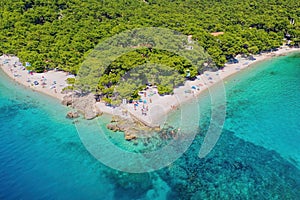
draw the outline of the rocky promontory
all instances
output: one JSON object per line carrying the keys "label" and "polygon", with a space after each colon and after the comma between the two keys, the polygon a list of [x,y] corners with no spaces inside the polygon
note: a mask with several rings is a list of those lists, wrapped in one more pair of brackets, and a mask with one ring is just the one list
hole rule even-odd
{"label": "rocky promontory", "polygon": [[95,105],[96,101],[94,95],[90,93],[91,94],[81,95],[83,94],[74,93],[64,96],[62,103],[63,105],[70,106],[79,112],[83,114],[85,119],[89,120],[93,119],[102,114],[101,111],[99,111]]}
{"label": "rocky promontory", "polygon": [[126,140],[130,141],[142,136],[143,137],[148,135],[152,133],[151,132],[159,130],[159,128],[151,128],[145,125],[138,121],[136,121],[131,118],[124,118],[117,116],[113,116],[113,117],[110,123],[108,125],[107,123],[107,128],[113,131],[118,132],[124,132],[125,138]]}

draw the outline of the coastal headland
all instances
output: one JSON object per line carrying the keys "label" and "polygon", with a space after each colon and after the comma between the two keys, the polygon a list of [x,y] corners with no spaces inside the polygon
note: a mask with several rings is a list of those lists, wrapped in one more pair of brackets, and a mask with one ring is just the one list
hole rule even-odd
{"label": "coastal headland", "polygon": [[[181,105],[197,97],[204,91],[208,89],[212,86],[222,82],[226,78],[250,66],[255,63],[277,56],[282,56],[292,52],[300,51],[300,48],[291,48],[287,46],[282,46],[276,51],[254,55],[251,60],[237,55],[238,63],[230,64],[225,64],[224,68],[214,72],[207,71],[200,75],[193,81],[186,81],[183,86],[174,89],[174,94],[161,96],[159,95],[156,87],[150,86],[146,90],[140,91],[140,100],[136,102],[123,102],[120,106],[116,107],[108,106],[104,101],[96,102],[93,94],[81,96],[73,93],[75,92],[66,89],[69,85],[67,79],[75,77],[67,72],[53,70],[42,73],[36,73],[28,71],[19,60],[18,57],[11,55],[2,55],[0,59],[1,70],[17,83],[29,88],[34,91],[40,92],[55,98],[62,102],[66,105],[70,105],[83,113],[86,119],[92,119],[98,116],[102,113],[113,115],[118,117],[118,122],[121,119],[128,122],[126,126],[119,127],[116,131],[125,131],[125,138],[129,140],[137,137],[136,132],[132,135],[127,133],[130,126],[137,122],[145,128],[155,129],[159,129],[163,123],[167,114]],[[116,126],[110,126],[107,128],[116,129]]]}

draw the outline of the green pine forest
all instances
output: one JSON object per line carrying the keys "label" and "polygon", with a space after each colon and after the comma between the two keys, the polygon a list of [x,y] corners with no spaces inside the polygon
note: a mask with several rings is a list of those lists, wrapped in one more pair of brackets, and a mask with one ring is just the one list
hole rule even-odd
{"label": "green pine forest", "polygon": [[[186,35],[193,35],[193,39],[201,45],[211,57],[217,67],[223,67],[226,61],[238,54],[254,54],[276,48],[282,45],[286,37],[291,40],[291,45],[300,47],[300,0],[294,0],[163,0],[12,0],[1,0],[0,25],[0,54],[4,53],[17,55],[23,62],[30,62],[34,71],[41,72],[47,69],[57,68],[71,73],[77,74],[82,63],[96,45],[107,38],[127,30],[145,27],[160,27],[174,30]],[[168,54],[162,51],[150,51],[143,49],[146,58],[147,59]],[[117,62],[132,66],[135,64],[129,59],[136,53],[132,52],[129,56],[122,56]],[[217,37],[211,35],[212,32],[225,32]],[[187,62],[179,60],[178,65]],[[138,63],[144,62],[137,58]]]}

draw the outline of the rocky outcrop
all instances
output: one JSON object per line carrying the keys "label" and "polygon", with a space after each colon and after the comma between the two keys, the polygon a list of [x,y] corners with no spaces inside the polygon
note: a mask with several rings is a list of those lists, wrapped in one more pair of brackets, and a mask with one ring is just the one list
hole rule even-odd
{"label": "rocky outcrop", "polygon": [[138,136],[128,133],[125,134],[125,139],[128,141],[130,141],[138,138],[136,137]]}
{"label": "rocky outcrop", "polygon": [[62,104],[66,106],[71,106],[73,102],[73,100],[72,95],[67,95],[63,97]]}
{"label": "rocky outcrop", "polygon": [[111,120],[111,123],[107,124],[107,128],[115,132],[124,132],[124,135],[125,139],[129,141],[137,139],[140,136],[144,136],[142,135],[147,134],[156,129],[152,128],[151,128],[141,123],[130,118],[122,118],[118,116],[113,116]]}
{"label": "rocky outcrop", "polygon": [[71,111],[67,113],[67,118],[74,119],[74,118],[78,118],[79,116],[79,114],[80,113]]}
{"label": "rocky outcrop", "polygon": [[109,123],[111,124],[107,124],[107,128],[110,130],[115,131],[113,132],[121,131],[117,124],[115,123]]}
{"label": "rocky outcrop", "polygon": [[85,119],[89,120],[93,119],[102,114],[96,107],[95,104],[96,102],[93,94],[84,95],[78,94],[73,94],[69,95],[66,95],[63,99],[62,104],[67,106],[71,106],[75,109],[83,114]]}

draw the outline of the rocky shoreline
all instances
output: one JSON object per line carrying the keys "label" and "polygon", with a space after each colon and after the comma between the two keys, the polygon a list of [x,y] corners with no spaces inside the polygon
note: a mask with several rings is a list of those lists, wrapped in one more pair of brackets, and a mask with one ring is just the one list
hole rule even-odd
{"label": "rocky shoreline", "polygon": [[[71,119],[78,118],[80,113],[86,120],[91,120],[97,117],[102,115],[104,113],[95,105],[96,101],[93,94],[83,95],[72,93],[63,97],[62,103],[63,105],[71,107],[74,111],[69,111],[66,116]],[[125,140],[129,141],[137,139],[140,135],[155,131],[159,131],[160,129],[159,127],[153,128],[149,127],[138,120],[131,117],[125,117],[114,115],[110,123],[106,127],[110,130],[117,132],[124,132],[124,136]]]}
{"label": "rocky shoreline", "polygon": [[[102,115],[102,113],[95,105],[96,101],[93,94],[83,95],[78,94],[74,93],[72,93],[63,97],[63,99],[61,103],[66,106],[70,106],[71,107],[83,115],[85,119],[90,120],[91,120],[101,115]],[[70,111],[68,114],[69,115]]]}

